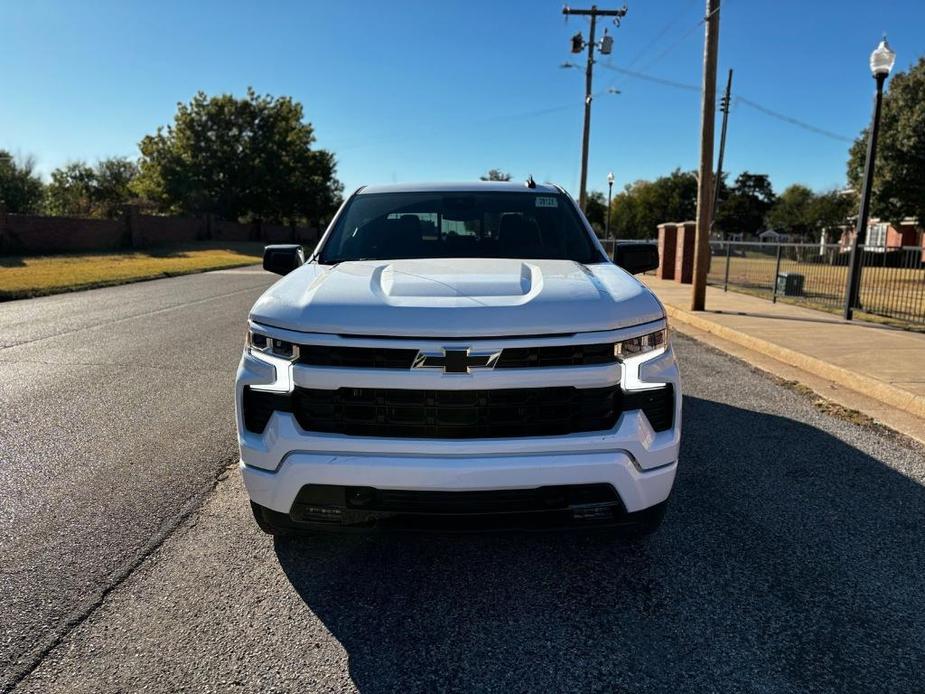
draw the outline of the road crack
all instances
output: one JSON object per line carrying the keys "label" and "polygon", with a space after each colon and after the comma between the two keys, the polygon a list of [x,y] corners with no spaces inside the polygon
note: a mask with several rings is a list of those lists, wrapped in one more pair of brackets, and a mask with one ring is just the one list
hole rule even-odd
{"label": "road crack", "polygon": [[212,494],[221,482],[227,480],[238,461],[237,456],[223,459],[209,480],[202,484],[200,488],[189,496],[178,513],[163,522],[159,528],[134,556],[110,574],[110,581],[81,606],[65,617],[60,628],[31,650],[30,654],[25,654],[12,667],[8,681],[2,684],[4,694],[11,692],[37,669],[48,655],[64,642],[71,633],[91,617],[105,602],[110,593],[119,587],[180,528],[201,509],[208,496]]}

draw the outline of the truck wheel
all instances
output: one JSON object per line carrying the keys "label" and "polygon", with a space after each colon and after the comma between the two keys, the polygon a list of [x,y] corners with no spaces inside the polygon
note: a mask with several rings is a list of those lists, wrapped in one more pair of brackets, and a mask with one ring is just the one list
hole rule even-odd
{"label": "truck wheel", "polygon": [[265,533],[275,536],[283,536],[288,534],[288,529],[277,522],[275,522],[274,515],[280,515],[254,502],[250,502],[251,507],[255,521],[261,530]]}

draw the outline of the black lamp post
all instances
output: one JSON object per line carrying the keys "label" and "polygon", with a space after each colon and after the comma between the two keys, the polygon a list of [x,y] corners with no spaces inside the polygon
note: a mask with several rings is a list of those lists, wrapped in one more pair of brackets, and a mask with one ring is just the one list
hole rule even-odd
{"label": "black lamp post", "polygon": [[609,241],[610,237],[609,229],[611,212],[611,204],[612,188],[614,181],[614,176],[613,172],[610,172],[607,177],[608,183],[608,200],[605,218],[605,236]]}
{"label": "black lamp post", "polygon": [[846,289],[846,298],[843,316],[845,320],[852,320],[854,308],[860,306],[860,286],[863,255],[869,216],[871,191],[875,165],[875,159],[884,83],[892,68],[895,61],[895,54],[890,48],[885,37],[870,56],[870,68],[876,83],[875,101],[867,148],[864,178],[860,201],[856,230],[851,249],[849,270]]}

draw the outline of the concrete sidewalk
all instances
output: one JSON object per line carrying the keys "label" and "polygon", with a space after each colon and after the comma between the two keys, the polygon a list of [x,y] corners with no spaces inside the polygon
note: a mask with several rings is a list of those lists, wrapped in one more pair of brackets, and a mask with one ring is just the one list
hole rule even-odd
{"label": "concrete sidewalk", "polygon": [[[897,416],[904,424],[893,427],[925,441],[925,335],[870,323],[844,321],[835,315],[782,303],[775,303],[748,295],[707,287],[706,312],[690,312],[691,286],[647,276],[641,279],[655,292],[664,304],[674,327],[686,332],[706,334],[727,344],[716,344],[729,352],[728,344],[768,358],[791,370],[780,374],[773,364],[755,364],[785,377],[792,377],[792,369],[798,369],[807,376],[793,379],[802,382],[823,379],[861,396],[912,416]],[[893,426],[881,407],[857,407],[858,397],[849,398],[853,407]],[[823,395],[830,398],[832,388],[828,388]],[[736,354],[752,361],[748,354]],[[806,384],[818,391],[812,382]]]}

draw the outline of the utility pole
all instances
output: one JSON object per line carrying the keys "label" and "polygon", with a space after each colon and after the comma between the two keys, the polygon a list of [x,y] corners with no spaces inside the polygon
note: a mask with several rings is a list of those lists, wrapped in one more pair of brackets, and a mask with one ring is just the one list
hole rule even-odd
{"label": "utility pole", "polygon": [[[574,9],[565,4],[561,13],[567,17],[571,15],[590,16],[589,40],[585,45],[579,31],[572,39],[572,52],[577,53],[587,47],[587,58],[585,88],[584,117],[582,144],[582,153],[579,198],[579,206],[584,211],[586,206],[587,192],[586,188],[589,150],[591,108],[592,98],[592,87],[596,23],[597,17],[613,17],[615,25],[619,27],[619,20],[627,14],[627,6],[614,10],[603,10],[594,5],[589,9]],[[607,54],[611,53],[612,38],[607,35],[605,29],[605,36],[602,40],[600,48],[602,53]]]}
{"label": "utility pole", "polygon": [[719,31],[719,18],[720,0],[706,0],[705,40],[703,72],[701,142],[697,204],[697,212],[691,310],[704,311],[707,273],[710,259],[710,247],[709,242],[712,214],[713,190],[712,185],[715,118],[716,78]]}
{"label": "utility pole", "polygon": [[[720,109],[723,114],[721,130],[721,134],[716,176],[714,181],[711,220],[711,231],[715,223],[715,217],[718,204],[718,197],[720,188],[722,184],[722,177],[724,154],[727,130],[728,117],[730,108],[730,99],[733,70],[730,68],[728,74],[727,82],[724,95],[721,99],[720,105]],[[723,236],[725,242],[725,230]]]}

